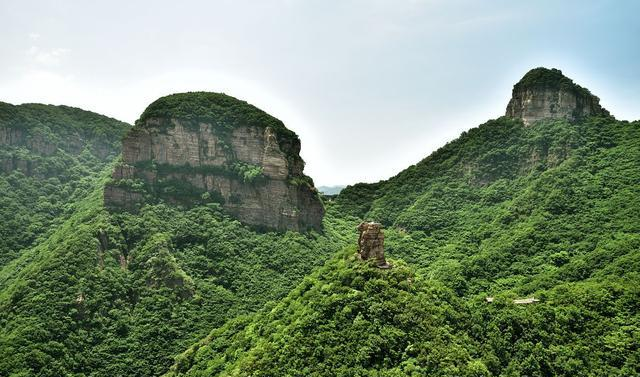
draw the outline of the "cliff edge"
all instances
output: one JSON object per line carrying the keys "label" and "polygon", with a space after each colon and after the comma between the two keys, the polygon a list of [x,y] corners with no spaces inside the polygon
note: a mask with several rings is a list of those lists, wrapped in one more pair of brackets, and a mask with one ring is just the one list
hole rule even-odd
{"label": "cliff edge", "polygon": [[105,189],[105,205],[110,208],[132,210],[145,203],[161,200],[184,205],[203,204],[210,201],[220,202],[227,212],[246,224],[269,229],[303,231],[309,229],[321,230],[324,209],[311,179],[303,173],[304,163],[300,156],[300,140],[295,133],[287,129],[281,121],[245,102],[223,94],[203,92],[195,92],[169,95],[152,102],[123,140],[122,163],[115,168],[111,181]]}
{"label": "cliff edge", "polygon": [[542,119],[565,119],[573,121],[589,116],[608,116],[609,112],[600,106],[599,99],[588,90],[576,84],[559,70],[539,67],[531,70],[513,87],[512,97],[508,104],[506,111],[506,117],[519,118],[527,125]]}

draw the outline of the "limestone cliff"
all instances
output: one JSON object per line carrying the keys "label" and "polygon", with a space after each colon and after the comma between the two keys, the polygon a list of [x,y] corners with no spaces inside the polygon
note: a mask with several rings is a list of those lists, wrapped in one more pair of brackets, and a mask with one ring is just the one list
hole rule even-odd
{"label": "limestone cliff", "polygon": [[566,119],[572,121],[591,115],[609,115],[608,111],[600,106],[598,97],[594,96],[586,89],[576,84],[570,79],[563,75],[559,69],[535,68],[527,73],[513,88],[512,97],[506,109],[506,116],[521,119],[528,125],[538,120],[550,118],[557,119]]}
{"label": "limestone cliff", "polygon": [[216,201],[221,203],[224,209],[244,223],[269,229],[302,231],[310,228],[320,230],[324,209],[311,179],[303,174],[304,163],[300,156],[300,139],[279,121],[253,106],[223,94],[198,92],[177,94],[161,98],[150,105],[123,140],[122,162],[113,173],[113,181],[105,188],[105,204],[112,208],[134,209],[143,203],[160,200],[187,205]]}

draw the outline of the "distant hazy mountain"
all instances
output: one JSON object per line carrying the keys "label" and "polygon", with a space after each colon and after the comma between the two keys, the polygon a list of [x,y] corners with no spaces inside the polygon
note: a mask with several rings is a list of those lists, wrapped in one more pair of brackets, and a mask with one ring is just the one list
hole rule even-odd
{"label": "distant hazy mountain", "polygon": [[316,189],[320,192],[325,195],[336,195],[340,193],[346,186],[340,185],[336,185],[338,186],[320,186]]}

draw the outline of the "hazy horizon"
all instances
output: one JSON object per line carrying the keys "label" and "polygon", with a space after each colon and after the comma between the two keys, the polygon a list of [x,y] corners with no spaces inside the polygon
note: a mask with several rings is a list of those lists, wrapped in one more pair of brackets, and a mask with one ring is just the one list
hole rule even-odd
{"label": "hazy horizon", "polygon": [[556,68],[601,98],[601,104],[619,119],[640,120],[640,44],[636,41],[640,27],[635,19],[640,10],[640,3],[629,1],[582,1],[522,3],[495,1],[489,5],[468,1],[350,1],[332,2],[283,0],[254,2],[246,1],[125,2],[113,1],[103,5],[76,1],[13,1],[0,4],[3,17],[0,82],[0,101],[17,104],[35,102],[74,106],[133,123],[148,104],[160,96],[178,92],[203,90],[225,93],[244,100],[277,117],[300,136],[307,172],[319,187],[383,180],[412,165],[466,130],[503,114],[514,83],[531,68],[543,66]]}

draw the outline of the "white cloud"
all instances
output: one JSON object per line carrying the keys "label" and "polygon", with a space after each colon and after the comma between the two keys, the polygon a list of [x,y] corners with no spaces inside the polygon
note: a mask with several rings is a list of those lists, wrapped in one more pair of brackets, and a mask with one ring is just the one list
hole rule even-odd
{"label": "white cloud", "polygon": [[59,64],[66,54],[70,53],[70,49],[64,48],[42,49],[37,46],[32,46],[28,49],[27,53],[33,60],[33,62],[43,65],[55,65]]}
{"label": "white cloud", "polygon": [[29,33],[28,37],[30,38],[28,39],[35,41],[39,39],[41,35],[39,33],[31,32],[33,33]]}
{"label": "white cloud", "polygon": [[82,92],[76,85],[72,76],[68,75],[62,75],[44,70],[31,70],[4,84],[0,92],[0,97],[10,99],[13,103],[36,102],[51,103],[56,104],[65,101],[73,102],[82,98]]}

